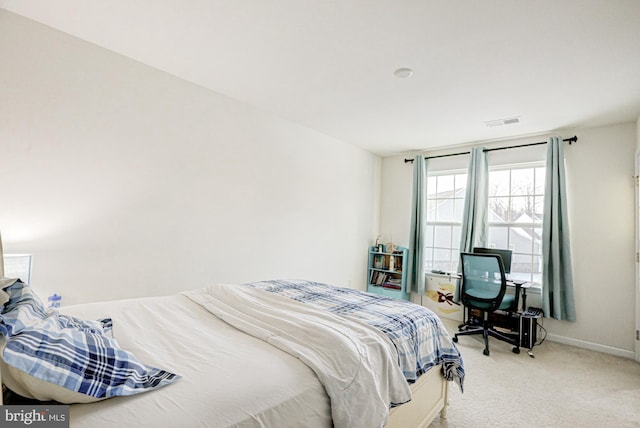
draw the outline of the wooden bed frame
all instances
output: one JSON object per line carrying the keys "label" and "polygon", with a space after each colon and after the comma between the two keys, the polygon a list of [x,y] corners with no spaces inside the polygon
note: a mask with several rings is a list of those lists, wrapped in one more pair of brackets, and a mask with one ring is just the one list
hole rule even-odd
{"label": "wooden bed frame", "polygon": [[385,428],[426,428],[436,417],[439,412],[441,418],[446,419],[448,407],[448,390],[450,382],[446,381],[441,372],[442,366],[440,365],[433,368],[419,378],[418,381],[411,386],[412,398],[410,402],[398,407],[393,408],[390,414],[389,421]]}

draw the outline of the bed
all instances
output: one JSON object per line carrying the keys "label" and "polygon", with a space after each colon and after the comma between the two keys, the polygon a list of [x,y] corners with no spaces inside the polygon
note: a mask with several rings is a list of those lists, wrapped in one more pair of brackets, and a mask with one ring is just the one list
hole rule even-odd
{"label": "bed", "polygon": [[[279,280],[237,285],[222,284],[169,296],[122,300],[62,307],[60,319],[103,320],[89,329],[99,329],[106,325],[115,342],[150,369],[159,387],[82,404],[70,406],[70,427],[242,427],[385,427],[393,428],[426,427],[439,414],[446,417],[449,384],[454,381],[462,388],[464,376],[463,360],[436,315],[421,306],[359,291],[303,280]],[[2,382],[20,396],[33,397],[39,389],[20,380],[22,374],[6,361],[10,352],[8,344],[3,352]],[[41,395],[34,398],[48,401],[56,397]],[[3,323],[10,317],[3,312]]]}

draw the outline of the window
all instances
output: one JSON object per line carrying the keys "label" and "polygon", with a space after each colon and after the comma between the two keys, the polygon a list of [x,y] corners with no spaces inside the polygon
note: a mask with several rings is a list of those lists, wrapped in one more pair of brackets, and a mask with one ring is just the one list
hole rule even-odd
{"label": "window", "polygon": [[467,177],[466,172],[449,171],[435,174],[428,176],[427,191],[427,211],[425,255],[425,263],[427,271],[434,270],[441,270],[447,272],[456,272],[459,260],[459,247]]}
{"label": "window", "polygon": [[[544,162],[533,163],[495,167],[490,168],[488,188],[489,192],[488,209],[488,247],[507,249],[513,250],[511,270],[511,278],[540,283],[542,270],[541,243],[545,172]],[[456,272],[458,267],[460,238],[467,177],[466,171],[446,171],[429,174],[427,186],[427,210],[425,254],[425,270],[441,270],[447,272]]]}
{"label": "window", "polygon": [[491,168],[489,172],[489,210],[488,217],[489,225],[488,247],[511,249],[513,252],[511,270],[511,278],[541,283],[542,261],[541,242],[545,178],[545,171],[544,162],[524,165]]}

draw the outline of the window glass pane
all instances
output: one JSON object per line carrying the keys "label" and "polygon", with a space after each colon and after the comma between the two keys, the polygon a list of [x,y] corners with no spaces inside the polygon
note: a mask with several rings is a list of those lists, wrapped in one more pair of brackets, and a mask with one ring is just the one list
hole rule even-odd
{"label": "window glass pane", "polygon": [[450,248],[451,244],[451,235],[452,231],[450,226],[435,226],[435,232],[434,247]]}
{"label": "window glass pane", "polygon": [[513,227],[509,229],[509,246],[514,252],[521,253],[527,253],[532,254],[533,242],[534,241],[533,234],[533,228],[522,227]]}
{"label": "window glass pane", "polygon": [[534,255],[532,258],[532,273],[535,275],[541,275],[542,273],[542,257],[538,255]]}
{"label": "window glass pane", "polygon": [[450,265],[451,254],[451,250],[439,249],[434,249],[434,256],[433,269],[437,269],[441,270],[446,271]]}
{"label": "window glass pane", "polygon": [[527,282],[531,282],[531,274],[529,273],[525,273],[514,271],[513,271],[509,274],[509,278],[513,280],[523,281]]}
{"label": "window glass pane", "polygon": [[455,177],[455,188],[457,191],[457,196],[459,196],[464,197],[464,192],[466,188],[467,180],[467,174],[456,174]]}
{"label": "window glass pane", "polygon": [[441,269],[446,272],[455,272],[457,268],[457,264],[453,255],[454,253],[452,250],[451,254],[451,258],[447,264],[443,267]]}
{"label": "window glass pane", "polygon": [[514,253],[511,257],[511,272],[525,273],[526,278],[521,278],[529,280],[531,277],[532,268],[533,268],[532,264],[533,262],[530,254],[520,254]]}
{"label": "window glass pane", "polygon": [[534,199],[534,204],[535,222],[537,223],[541,223],[544,211],[544,196],[536,196]]}
{"label": "window glass pane", "polygon": [[457,272],[458,267],[460,260],[460,252],[457,250],[452,250],[451,256],[452,258],[450,269],[449,268],[448,272]]}
{"label": "window glass pane", "polygon": [[533,197],[527,196],[519,196],[511,198],[511,204],[509,217],[509,221],[516,223],[532,223],[534,216],[534,202]]}
{"label": "window glass pane", "polygon": [[508,227],[489,227],[488,238],[488,246],[491,247],[501,249],[508,249]]}
{"label": "window glass pane", "polygon": [[535,168],[535,193],[538,195],[543,195],[544,193],[546,169],[545,167],[538,167],[540,168]]}
{"label": "window glass pane", "polygon": [[465,203],[464,199],[455,199],[453,203],[454,203],[454,208],[453,219],[454,221],[462,223],[464,207],[464,203]]}
{"label": "window glass pane", "polygon": [[449,222],[454,220],[453,210],[454,208],[453,199],[438,199],[438,204],[436,210],[436,216],[435,221],[444,222]]}
{"label": "window glass pane", "polygon": [[510,183],[510,170],[499,170],[497,171],[490,171],[489,176],[489,196],[505,196],[509,195]]}
{"label": "window glass pane", "polygon": [[461,237],[461,226],[452,226],[452,248],[456,250],[459,248]]}
{"label": "window glass pane", "polygon": [[516,169],[512,170],[511,179],[511,195],[526,195],[533,194],[534,190],[534,168],[526,168],[524,169]]}
{"label": "window glass pane", "polygon": [[540,256],[534,255],[532,258],[532,262],[531,277],[530,281],[538,283],[542,283],[542,260]]}
{"label": "window glass pane", "polygon": [[454,175],[442,175],[437,177],[437,187],[438,197],[451,197],[451,194],[445,195],[444,192],[452,192],[454,189]]}
{"label": "window glass pane", "polygon": [[533,254],[536,255],[541,255],[542,253],[542,228],[534,228],[534,233]]}
{"label": "window glass pane", "polygon": [[433,249],[434,248],[428,247],[426,248],[425,249],[425,266],[427,270],[435,269],[433,267]]}
{"label": "window glass pane", "polygon": [[437,177],[435,176],[429,176],[427,180],[427,198],[434,198],[436,194],[437,190]]}
{"label": "window glass pane", "polygon": [[434,226],[430,225],[426,225],[425,230],[425,238],[426,240],[425,245],[429,247],[433,247],[434,239]]}
{"label": "window glass pane", "polygon": [[488,220],[491,223],[500,223],[508,221],[509,199],[508,197],[490,197],[488,203],[489,207]]}
{"label": "window glass pane", "polygon": [[428,222],[433,221],[435,220],[437,203],[437,200],[429,199],[427,201],[427,220]]}

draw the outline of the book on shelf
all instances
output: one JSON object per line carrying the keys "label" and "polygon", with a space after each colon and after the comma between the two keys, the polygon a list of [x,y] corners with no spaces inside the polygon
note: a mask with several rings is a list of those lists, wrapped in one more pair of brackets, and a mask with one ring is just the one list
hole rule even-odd
{"label": "book on shelf", "polygon": [[373,257],[373,267],[379,269],[385,269],[386,259],[386,257],[382,254],[375,254]]}
{"label": "book on shelf", "polygon": [[378,276],[377,276],[375,284],[377,285],[381,285],[384,284],[387,278],[387,276],[385,273],[379,272],[378,271]]}
{"label": "book on shelf", "polygon": [[382,285],[388,281],[389,275],[383,272],[373,270],[375,271],[372,271],[369,279],[369,283],[375,285]]}
{"label": "book on shelf", "polygon": [[382,286],[385,288],[395,289],[400,290],[402,287],[402,279],[397,277],[389,277]]}

